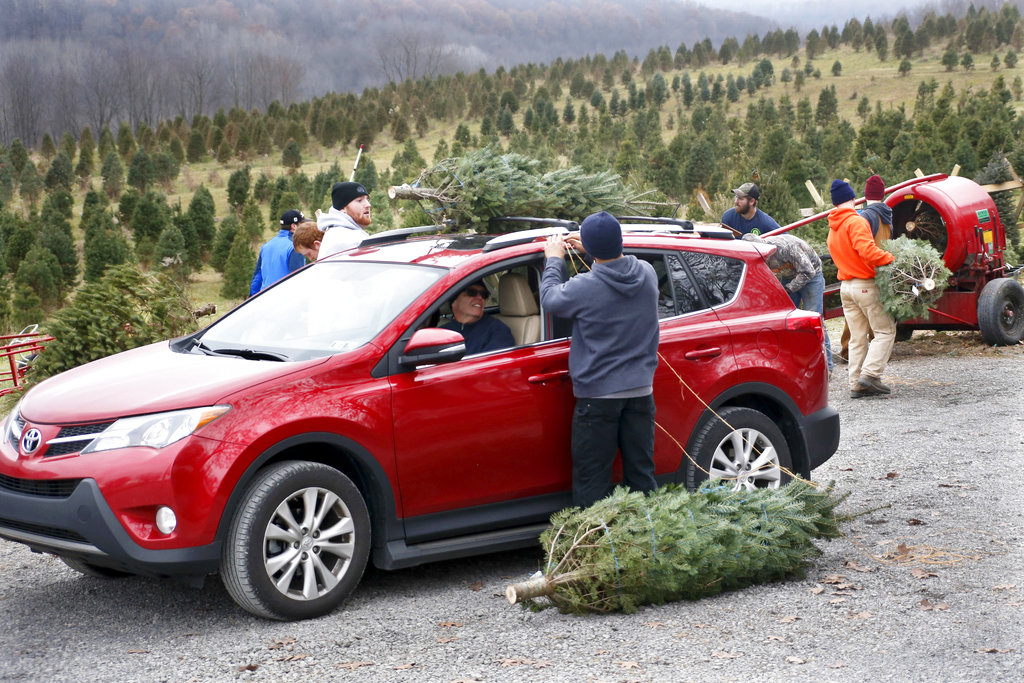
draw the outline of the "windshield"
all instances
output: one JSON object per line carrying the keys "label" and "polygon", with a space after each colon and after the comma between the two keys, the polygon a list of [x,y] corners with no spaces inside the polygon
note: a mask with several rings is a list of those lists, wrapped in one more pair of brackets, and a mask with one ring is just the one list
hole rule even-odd
{"label": "windshield", "polygon": [[308,268],[268,290],[216,323],[195,340],[191,351],[233,355],[256,359],[305,360],[350,350],[365,344],[383,330],[396,316],[446,272],[439,268],[389,263],[325,261]]}

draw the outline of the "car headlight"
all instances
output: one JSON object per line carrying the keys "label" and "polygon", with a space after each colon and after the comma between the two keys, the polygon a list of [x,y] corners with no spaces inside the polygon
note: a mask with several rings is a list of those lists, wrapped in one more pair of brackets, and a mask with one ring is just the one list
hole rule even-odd
{"label": "car headlight", "polygon": [[3,424],[3,434],[2,441],[10,443],[16,450],[22,433],[22,426],[19,417],[20,400],[7,416]]}
{"label": "car headlight", "polygon": [[162,448],[190,435],[198,429],[228,412],[231,406],[220,405],[214,406],[131,417],[119,419],[107,428],[82,450],[82,454],[138,446]]}

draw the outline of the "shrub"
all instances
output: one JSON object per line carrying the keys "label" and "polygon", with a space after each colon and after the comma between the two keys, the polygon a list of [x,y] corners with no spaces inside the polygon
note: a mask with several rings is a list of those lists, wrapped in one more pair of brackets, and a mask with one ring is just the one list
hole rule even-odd
{"label": "shrub", "polygon": [[86,282],[94,282],[100,279],[110,267],[127,263],[130,259],[131,251],[126,239],[119,229],[111,227],[110,229],[101,230],[85,243],[84,256],[85,267],[84,278]]}
{"label": "shrub", "polygon": [[209,260],[210,265],[216,270],[223,274],[233,242],[240,228],[240,222],[235,216],[228,216],[222,220],[216,236]]}
{"label": "shrub", "polygon": [[235,299],[243,299],[247,297],[252,280],[257,258],[244,231],[239,230],[233,239],[230,251],[224,269],[224,279],[221,294],[224,298]]}
{"label": "shrub", "polygon": [[118,265],[110,268],[98,281],[86,283],[77,293],[71,303],[56,314],[42,326],[55,339],[33,365],[31,379],[33,383],[87,362],[143,345],[189,333],[197,328],[191,304],[171,278],[158,272],[146,273],[131,265]]}

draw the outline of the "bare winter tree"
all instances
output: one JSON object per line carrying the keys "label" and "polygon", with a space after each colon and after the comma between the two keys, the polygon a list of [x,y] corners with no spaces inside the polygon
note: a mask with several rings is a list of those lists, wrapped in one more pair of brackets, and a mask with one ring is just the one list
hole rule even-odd
{"label": "bare winter tree", "polygon": [[305,68],[298,60],[285,56],[277,56],[271,60],[273,78],[272,82],[276,85],[277,97],[283,105],[287,107],[291,103],[297,100],[302,90]]}
{"label": "bare winter tree", "polygon": [[52,85],[48,90],[48,129],[58,139],[64,130],[77,136],[82,126],[82,117],[80,93],[79,74],[68,61],[58,59],[50,77]]}
{"label": "bare winter tree", "polygon": [[82,89],[82,99],[85,109],[85,116],[91,124],[96,135],[105,127],[117,121],[121,113],[123,98],[122,84],[119,78],[119,66],[104,50],[93,48],[84,54],[80,64],[79,77]]}
{"label": "bare winter tree", "polygon": [[212,107],[212,102],[220,73],[220,68],[217,45],[217,39],[212,26],[199,26],[196,35],[184,46],[179,58],[179,76],[188,115],[207,113],[208,107]]}
{"label": "bare winter tree", "polygon": [[231,99],[231,104],[246,110],[250,109],[254,106],[252,89],[253,83],[251,72],[254,50],[243,43],[229,47],[223,64],[224,76]]}
{"label": "bare winter tree", "polygon": [[376,48],[379,68],[386,80],[400,83],[408,79],[417,80],[424,77],[432,77],[453,69],[456,61],[456,56],[450,44],[443,39],[443,32],[407,26],[403,18],[400,26],[392,32],[388,32],[377,39]]}
{"label": "bare winter tree", "polygon": [[141,122],[153,126],[163,116],[169,114],[160,107],[161,91],[164,87],[160,66],[152,48],[125,42],[117,47],[115,61],[120,68],[120,77],[124,94],[124,112],[132,129],[136,129]]}
{"label": "bare winter tree", "polygon": [[22,49],[10,52],[0,71],[0,133],[5,144],[16,138],[20,138],[25,145],[33,146],[38,143],[42,136],[48,79],[34,54],[35,50],[24,45]]}

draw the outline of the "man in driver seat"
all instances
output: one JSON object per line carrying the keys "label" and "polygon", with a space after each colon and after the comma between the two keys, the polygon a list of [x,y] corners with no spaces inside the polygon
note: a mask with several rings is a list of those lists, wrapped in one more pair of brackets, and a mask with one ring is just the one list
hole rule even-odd
{"label": "man in driver seat", "polygon": [[485,306],[489,293],[483,282],[478,280],[465,287],[451,303],[453,320],[441,327],[462,333],[465,340],[466,356],[515,346],[515,341],[510,328],[498,319],[485,315]]}

